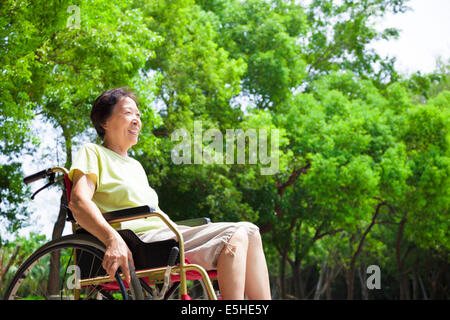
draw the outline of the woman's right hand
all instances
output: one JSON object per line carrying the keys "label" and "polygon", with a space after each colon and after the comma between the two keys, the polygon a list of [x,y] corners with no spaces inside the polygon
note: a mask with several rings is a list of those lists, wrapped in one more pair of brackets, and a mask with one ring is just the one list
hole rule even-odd
{"label": "woman's right hand", "polygon": [[127,282],[130,283],[130,274],[128,262],[134,267],[133,259],[132,254],[125,242],[118,233],[117,233],[107,240],[105,254],[103,259],[102,266],[106,271],[110,277],[113,282],[115,279],[115,274],[119,267],[124,275]]}

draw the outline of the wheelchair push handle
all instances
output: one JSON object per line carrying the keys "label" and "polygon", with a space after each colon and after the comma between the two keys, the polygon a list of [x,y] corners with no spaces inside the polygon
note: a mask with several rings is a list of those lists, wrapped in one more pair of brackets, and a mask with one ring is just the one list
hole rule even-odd
{"label": "wheelchair push handle", "polygon": [[58,179],[55,179],[55,174],[59,172],[64,174],[68,174],[68,170],[62,167],[55,167],[47,169],[46,169],[26,177],[23,179],[24,183],[28,185],[38,180],[43,179],[48,177],[49,178],[49,182],[32,194],[31,199],[33,200],[36,195],[41,191],[49,187],[55,183],[63,179],[63,177],[59,177]]}
{"label": "wheelchair push handle", "polygon": [[45,178],[51,174],[53,172],[51,168],[50,169],[46,169],[31,175],[26,177],[23,179],[24,183],[28,185],[38,180]]}
{"label": "wheelchair push handle", "polygon": [[68,174],[69,172],[68,170],[62,167],[56,166],[57,167],[48,168],[26,177],[23,179],[24,183],[28,185],[29,184],[41,179],[48,178],[46,177],[53,178],[54,178],[55,174],[59,172],[59,173]]}

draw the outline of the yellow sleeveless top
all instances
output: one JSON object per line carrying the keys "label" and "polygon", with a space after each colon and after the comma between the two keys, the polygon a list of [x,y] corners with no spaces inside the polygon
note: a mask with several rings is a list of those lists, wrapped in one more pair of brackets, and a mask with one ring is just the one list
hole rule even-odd
{"label": "yellow sleeveless top", "polygon": [[[88,143],[81,147],[75,156],[69,172],[69,178],[71,181],[75,170],[79,170],[85,174],[94,174],[96,177],[96,190],[92,199],[102,213],[138,206],[147,205],[159,210],[157,193],[149,185],[145,171],[141,164],[136,160],[130,157],[124,157],[105,147],[91,143]],[[138,233],[143,232],[147,230],[164,226],[163,222],[159,219],[155,217],[123,222],[113,227],[123,229],[131,229]]]}

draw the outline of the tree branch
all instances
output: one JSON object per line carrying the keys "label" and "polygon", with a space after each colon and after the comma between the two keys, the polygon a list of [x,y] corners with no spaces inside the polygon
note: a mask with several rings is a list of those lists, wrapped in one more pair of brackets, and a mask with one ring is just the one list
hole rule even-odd
{"label": "tree branch", "polygon": [[314,240],[318,240],[322,238],[327,235],[334,235],[340,232],[344,231],[344,230],[340,228],[340,229],[333,230],[326,232],[325,232],[314,237]]}
{"label": "tree branch", "polygon": [[311,163],[308,161],[307,165],[301,168],[297,169],[293,169],[293,170],[290,176],[286,182],[279,184],[281,183],[277,183],[276,187],[277,187],[279,195],[282,196],[285,190],[288,186],[292,185],[301,174],[305,174],[310,167],[311,167]]}
{"label": "tree branch", "polygon": [[358,247],[355,253],[352,258],[351,263],[351,268],[353,268],[357,258],[360,254],[361,253],[365,238],[375,224],[376,219],[382,206],[387,204],[385,201],[378,204],[375,212],[373,216],[372,215],[372,220],[370,224],[366,229],[362,236],[360,241],[359,242]]}

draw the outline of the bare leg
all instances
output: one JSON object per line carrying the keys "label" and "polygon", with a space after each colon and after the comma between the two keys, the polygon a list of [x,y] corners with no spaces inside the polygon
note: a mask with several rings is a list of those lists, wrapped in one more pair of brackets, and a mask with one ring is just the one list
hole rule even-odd
{"label": "bare leg", "polygon": [[245,280],[246,272],[246,265],[248,242],[247,230],[239,227],[223,250],[218,259],[217,268],[218,280],[222,299],[227,300],[240,299],[240,300],[244,299],[244,290],[246,279]]}
{"label": "bare leg", "polygon": [[271,298],[270,286],[267,265],[259,232],[254,232],[249,238],[249,243],[247,252],[246,267],[245,292],[250,300],[270,300]]}

